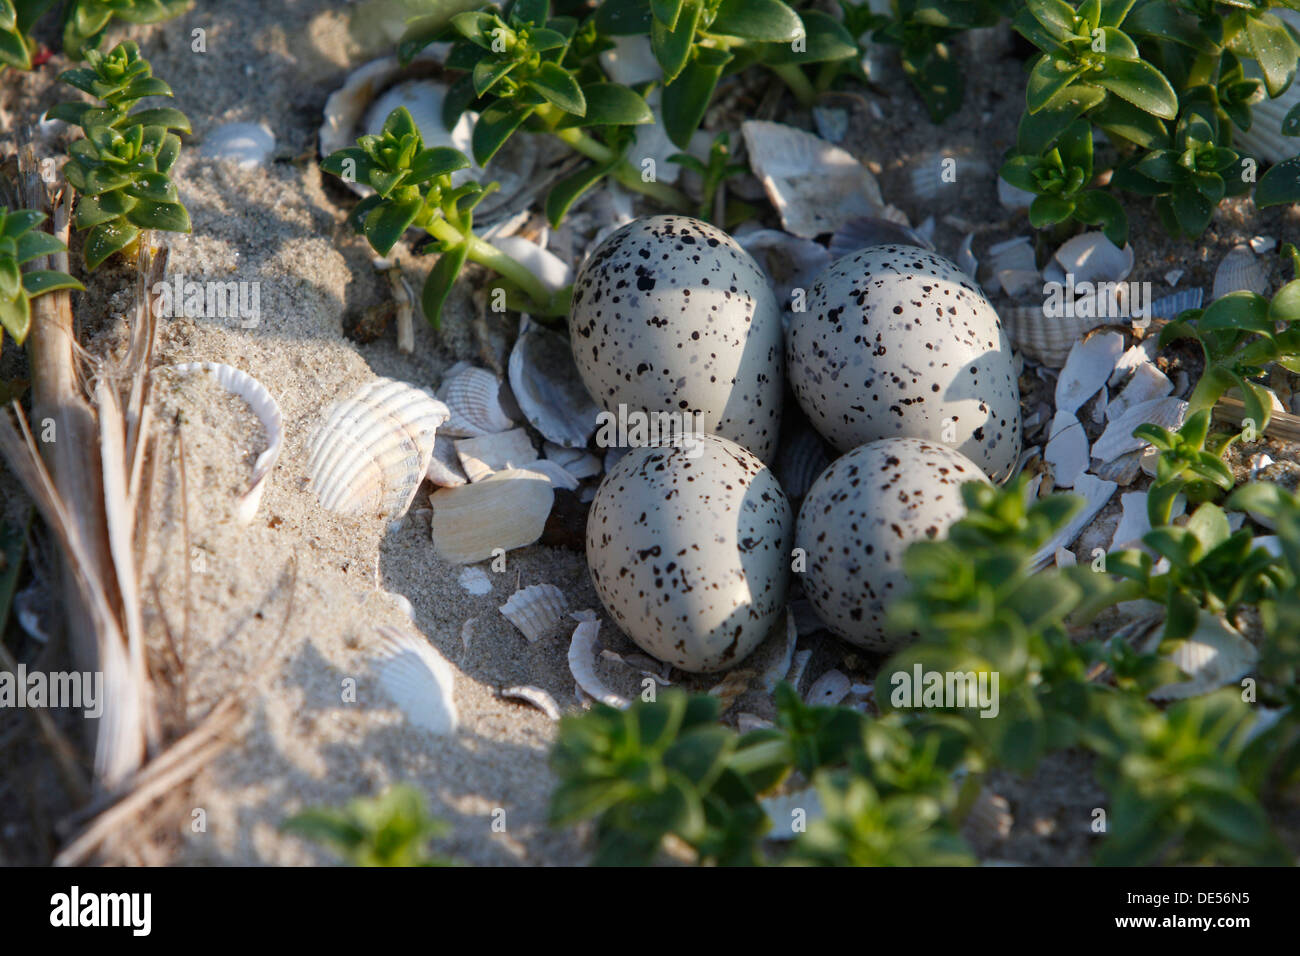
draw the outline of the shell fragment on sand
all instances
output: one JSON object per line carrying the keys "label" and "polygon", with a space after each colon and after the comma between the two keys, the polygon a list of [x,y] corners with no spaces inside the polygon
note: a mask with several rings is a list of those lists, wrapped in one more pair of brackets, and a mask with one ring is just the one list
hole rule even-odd
{"label": "shell fragment on sand", "polygon": [[613,692],[601,680],[596,672],[597,640],[600,625],[597,620],[581,621],[573,632],[567,656],[570,671],[581,691],[591,697],[612,707],[623,709],[630,705],[630,701]]}
{"label": "shell fragment on sand", "polygon": [[511,353],[508,365],[509,380],[515,399],[528,422],[548,441],[560,446],[584,449],[597,427],[599,409],[582,383],[568,339],[538,325],[525,317],[521,322],[520,333]]}
{"label": "shell fragment on sand", "polygon": [[1118,333],[1109,331],[1095,334],[1077,343],[1072,347],[1058,378],[1055,393],[1055,404],[1057,412],[1076,413],[1097,391],[1105,386],[1124,350],[1124,337]]}
{"label": "shell fragment on sand", "polygon": [[525,470],[512,469],[496,473],[478,482],[455,488],[442,489],[429,496],[432,509],[431,532],[435,550],[445,560],[454,564],[470,564],[490,558],[499,550],[503,552],[535,543],[542,534],[554,500],[554,493],[550,480],[543,475]]}
{"label": "shell fragment on sand", "polygon": [[523,701],[541,711],[552,721],[559,721],[562,715],[561,711],[553,696],[543,689],[532,685],[525,685],[505,688],[500,691],[501,698]]}
{"label": "shell fragment on sand", "polygon": [[1172,397],[1159,397],[1133,405],[1111,420],[1102,434],[1093,445],[1091,453],[1093,458],[1104,462],[1111,461],[1126,453],[1145,448],[1148,443],[1133,436],[1134,429],[1143,424],[1154,424],[1172,431],[1181,427],[1189,404],[1185,401]]}
{"label": "shell fragment on sand", "polygon": [[514,468],[520,468],[536,460],[537,454],[525,429],[519,428],[508,431],[474,438],[455,440],[455,449],[463,470],[471,483],[478,482],[497,472]]}
{"label": "shell fragment on sand", "polygon": [[567,612],[568,602],[563,592],[553,584],[534,584],[516,591],[499,610],[523,635],[530,644],[550,635]]}
{"label": "shell fragment on sand", "polygon": [[382,653],[373,660],[381,687],[411,723],[437,735],[454,734],[459,722],[454,699],[454,672],[452,666],[424,636],[386,625],[378,629]]}

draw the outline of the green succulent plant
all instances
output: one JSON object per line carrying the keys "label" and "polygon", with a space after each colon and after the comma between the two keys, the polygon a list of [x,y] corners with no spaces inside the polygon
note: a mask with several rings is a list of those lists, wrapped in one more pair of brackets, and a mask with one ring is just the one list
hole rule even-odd
{"label": "green succulent plant", "polygon": [[447,832],[446,824],[430,816],[423,793],[410,785],[396,785],[376,796],[355,799],[342,808],[312,808],[296,814],[281,825],[282,831],[306,838],[330,848],[352,866],[384,867],[443,866],[449,862],[428,852],[429,841]]}
{"label": "green succulent plant", "polygon": [[37,228],[47,217],[43,213],[26,210],[11,211],[0,206],[0,325],[19,345],[24,342],[30,328],[32,299],[47,293],[62,289],[83,289],[82,284],[66,273],[53,270],[29,270],[23,273],[21,266],[43,256],[66,252],[64,244],[52,235]]}

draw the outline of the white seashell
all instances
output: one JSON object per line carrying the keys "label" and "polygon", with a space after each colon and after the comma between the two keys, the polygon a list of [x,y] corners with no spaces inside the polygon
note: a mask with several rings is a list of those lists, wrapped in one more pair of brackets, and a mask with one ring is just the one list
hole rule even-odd
{"label": "white seashell", "polygon": [[424,636],[393,627],[385,626],[377,629],[384,652],[374,660],[380,684],[384,691],[413,724],[438,735],[454,733],[459,723],[454,698],[454,672],[451,665]]}
{"label": "white seashell", "polygon": [[1063,412],[1076,413],[1098,390],[1104,387],[1124,349],[1124,337],[1117,332],[1104,332],[1089,337],[1076,343],[1072,348],[1058,379],[1055,391],[1055,406],[1058,413]]}
{"label": "white seashell", "polygon": [[555,462],[576,478],[580,480],[602,474],[603,463],[600,457],[581,448],[570,448],[546,441],[543,448],[546,459]]}
{"label": "white seashell", "polygon": [[934,252],[933,244],[910,226],[882,217],[855,217],[843,223],[833,234],[829,246],[830,257],[834,260],[870,246],[884,244],[900,244],[915,245]]}
{"label": "white seashell", "polygon": [[528,239],[517,235],[497,236],[493,241],[494,246],[533,273],[545,288],[553,293],[573,282],[573,270],[571,266],[554,254]]}
{"label": "white seashell", "polygon": [[441,489],[429,497],[432,508],[431,533],[435,549],[444,560],[454,564],[471,564],[490,558],[497,549],[507,551],[534,543],[542,534],[554,500],[554,493],[549,479],[537,473],[523,470],[508,470],[496,473],[481,481],[455,488]]}
{"label": "white seashell", "polygon": [[1074,283],[1121,282],[1131,273],[1136,255],[1130,243],[1121,250],[1101,232],[1089,232],[1074,236],[1057,249],[1044,272],[1045,279],[1067,285],[1068,277],[1073,277]]}
{"label": "white seashell", "polygon": [[[971,155],[959,157],[948,151],[936,150],[926,153],[909,163],[908,175],[914,195],[923,202],[933,202],[943,197],[954,203],[958,200],[959,184],[990,174],[991,170],[987,163]],[[960,180],[958,176],[958,165],[960,165]]]}
{"label": "white seashell", "polygon": [[791,499],[802,498],[817,477],[830,465],[831,461],[824,442],[811,426],[804,423],[803,427],[793,427],[787,433],[787,438],[780,446],[774,465],[774,471],[782,488]]}
{"label": "white seashell", "polygon": [[[1149,694],[1150,699],[1157,701],[1182,699],[1209,693],[1218,688],[1235,683],[1251,671],[1259,657],[1255,647],[1222,618],[1201,610],[1195,631],[1178,645],[1167,657],[1191,679],[1159,688]],[[1154,649],[1160,643],[1160,631],[1156,630],[1150,638],[1146,650]]]}
{"label": "white seashell", "polygon": [[515,592],[499,610],[524,636],[531,644],[549,635],[560,620],[565,616],[568,606],[566,597],[559,588],[552,584],[534,584]]}
{"label": "white seashell", "polygon": [[1122,515],[1113,535],[1109,550],[1113,551],[1132,546],[1140,546],[1140,540],[1151,528],[1148,516],[1147,506],[1148,494],[1144,491],[1126,493],[1121,494]]}
{"label": "white seashell", "polygon": [[1089,445],[1087,435],[1075,416],[1067,411],[1058,411],[1051,424],[1049,440],[1044,450],[1044,460],[1052,467],[1054,485],[1070,489],[1089,466]]}
{"label": "white seashell", "polygon": [[445,435],[457,437],[477,437],[504,432],[516,426],[504,409],[500,399],[501,382],[491,372],[477,367],[465,365],[448,371],[437,391],[437,397],[445,403],[450,416],[442,430]]}
{"label": "white seashell", "polygon": [[1104,423],[1106,419],[1109,406],[1109,394],[1107,388],[1102,388],[1097,394],[1092,406],[1090,413],[1090,418],[1093,423],[1099,425]]}
{"label": "white seashell", "polygon": [[630,701],[613,692],[599,679],[595,667],[599,621],[580,622],[573,632],[567,656],[570,671],[581,690],[591,697],[609,706],[621,709],[630,706]]}
{"label": "white seashell", "polygon": [[804,698],[805,702],[814,706],[833,706],[838,704],[848,696],[853,682],[840,671],[833,669],[824,673],[812,684]]}
{"label": "white seashell", "polygon": [[955,259],[958,265],[973,280],[978,282],[977,276],[979,263],[973,252],[972,247],[975,233],[966,233]]}
{"label": "white seashell", "polygon": [[1150,302],[1150,316],[1154,318],[1173,319],[1178,317],[1182,312],[1200,307],[1204,297],[1204,290],[1198,287],[1181,290]]}
{"label": "white seashell", "polygon": [[1246,290],[1262,295],[1269,291],[1268,274],[1248,244],[1238,244],[1231,249],[1220,262],[1216,270],[1211,297],[1212,302],[1233,291]]}
{"label": "white seashell", "polygon": [[[1250,130],[1245,132],[1233,128],[1234,146],[1239,146],[1242,151],[1258,157],[1267,163],[1279,163],[1297,154],[1295,129],[1286,130],[1283,123],[1289,112],[1300,103],[1300,85],[1293,83],[1276,99],[1263,98],[1251,105],[1252,124]],[[1300,12],[1275,6],[1271,12],[1289,26],[1293,33],[1300,30]],[[1243,64],[1246,75],[1251,78],[1262,79],[1262,73],[1253,59],[1246,59]]]}
{"label": "white seashell", "polygon": [[811,240],[800,238],[775,229],[741,229],[734,234],[734,238],[759,264],[767,276],[778,304],[784,308],[792,307],[794,289],[807,291],[831,262],[831,255],[824,246]]}
{"label": "white seashell", "polygon": [[847,134],[849,126],[849,112],[841,107],[830,107],[818,105],[813,107],[811,111],[819,135],[828,142],[835,143],[841,143]]}
{"label": "white seashell", "polygon": [[799,631],[796,625],[795,615],[792,608],[787,608],[784,624],[785,635],[783,650],[760,675],[760,685],[766,693],[770,694],[790,670],[796,648]]}
{"label": "white seashell", "polygon": [[809,787],[791,793],[762,797],[758,800],[773,827],[765,835],[765,839],[783,841],[796,839],[806,828],[806,823],[824,817],[824,811],[816,788]]}
{"label": "white seashell", "polygon": [[1111,420],[1102,434],[1093,445],[1091,453],[1092,457],[1101,461],[1110,461],[1126,453],[1145,448],[1148,443],[1132,435],[1134,429],[1143,424],[1154,424],[1172,431],[1181,427],[1186,414],[1188,403],[1178,398],[1162,397],[1139,403],[1130,407],[1117,417]]}
{"label": "white seashell", "polygon": [[737,728],[742,734],[759,729],[768,729],[774,726],[772,721],[762,718],[752,713],[742,712],[737,715]]}
{"label": "white seashell", "polygon": [[554,489],[558,490],[575,491],[580,487],[580,481],[565,469],[552,460],[546,459],[538,459],[521,466],[526,470],[543,475],[550,481]]}
{"label": "white seashell", "polygon": [[435,437],[434,450],[425,476],[434,484],[443,487],[457,487],[468,482],[456,452],[454,439],[443,434],[441,428]]}
{"label": "white seashell", "polygon": [[251,522],[256,513],[269,476],[277,461],[282,448],[284,431],[282,415],[275,399],[261,383],[243,371],[228,365],[210,362],[176,364],[169,368],[179,373],[205,372],[213,376],[220,386],[244,400],[261,422],[266,434],[267,447],[258,456],[254,463],[251,483],[238,505],[236,515],[238,523],[245,526]]}
{"label": "white seashell", "polygon": [[1132,377],[1124,388],[1109,405],[1106,418],[1113,420],[1119,417],[1135,405],[1158,398],[1166,397],[1173,391],[1173,384],[1154,363],[1147,362],[1140,365],[1134,370]]}
{"label": "white seashell", "polygon": [[448,418],[448,408],[421,389],[389,379],[379,378],[365,385],[354,396],[333,406],[309,439],[307,470],[312,487],[324,508],[344,514],[367,513],[396,518],[404,515],[432,459],[436,430]]}
{"label": "white seashell", "polygon": [[568,340],[556,333],[543,328],[525,317],[521,322],[520,333],[511,353],[508,371],[514,397],[525,417],[547,440],[559,445],[584,449],[597,427],[599,411],[579,377]]}
{"label": "white seashell", "polygon": [[1123,487],[1132,484],[1141,468],[1142,456],[1142,451],[1133,451],[1119,456],[1111,461],[1098,464],[1093,473],[1098,477],[1108,481],[1112,481]]}
{"label": "white seashell", "polygon": [[1077,478],[1072,491],[1084,498],[1085,505],[1077,515],[1035,554],[1031,567],[1036,570],[1050,561],[1059,549],[1068,547],[1114,494],[1117,486],[1114,482],[1105,481],[1089,473],[1084,473]]}
{"label": "white seashell", "polygon": [[532,685],[524,685],[501,689],[500,696],[504,698],[523,701],[542,711],[549,718],[553,721],[558,721],[561,717],[560,708],[552,696],[545,690]]}
{"label": "white seashell", "polygon": [[997,194],[999,202],[1005,209],[1014,212],[1027,210],[1037,196],[1033,193],[1016,187],[999,176],[997,180]]}
{"label": "white seashell", "polygon": [[1151,336],[1128,348],[1116,363],[1115,368],[1108,380],[1108,385],[1116,386],[1135,373],[1140,366],[1153,363],[1158,349],[1158,337]]}
{"label": "white seashell", "polygon": [[241,169],[253,169],[265,164],[275,151],[276,138],[263,124],[247,123],[232,123],[217,127],[205,136],[200,147],[200,155],[210,159],[233,160]]}
{"label": "white seashell", "polygon": [[1031,237],[1018,237],[995,244],[989,248],[987,255],[992,278],[990,283],[992,292],[1003,291],[1009,296],[1016,297],[1042,284],[1042,277],[1037,267],[1034,249]]}
{"label": "white seashell", "polygon": [[1277,241],[1274,237],[1258,236],[1254,236],[1247,242],[1253,252],[1257,255],[1264,255],[1272,251],[1277,247]]}
{"label": "white seashell", "polygon": [[479,596],[489,594],[493,589],[491,578],[483,569],[475,566],[468,566],[463,568],[458,576],[458,582],[460,586],[470,593]]}
{"label": "white seashell", "polygon": [[599,60],[606,73],[613,82],[629,86],[645,82],[656,81],[662,78],[662,68],[655,57],[648,36],[613,36],[613,48],[599,52]]}
{"label": "white seashell", "polygon": [[878,216],[884,211],[884,204],[874,176],[848,152],[811,134],[786,125],[765,121],[748,120],[741,123],[751,168],[761,181],[787,232],[810,240],[820,234],[833,232],[848,220],[858,216]]}
{"label": "white seashell", "polygon": [[1164,275],[1165,280],[1171,287],[1176,286],[1184,274],[1184,270],[1180,269],[1174,269],[1176,270],[1171,270]]}
{"label": "white seashell", "polygon": [[1058,548],[1055,553],[1055,567],[1062,568],[1077,566],[1077,558],[1074,553],[1065,548]]}
{"label": "white seashell", "polygon": [[806,649],[795,653],[791,667],[790,673],[787,679],[793,688],[797,691],[802,679],[805,670],[812,656],[812,651]]}
{"label": "white seashell", "polygon": [[454,444],[458,458],[470,483],[481,481],[496,472],[514,468],[520,468],[536,460],[537,454],[525,429],[519,428],[474,438],[457,439]]}
{"label": "white seashell", "polygon": [[1009,337],[1015,348],[1031,359],[1051,368],[1062,368],[1074,344],[1082,339],[1093,329],[1114,323],[1110,318],[1098,316],[1090,317],[1068,316],[1058,314],[1046,315],[1041,303],[1004,306],[997,310]]}

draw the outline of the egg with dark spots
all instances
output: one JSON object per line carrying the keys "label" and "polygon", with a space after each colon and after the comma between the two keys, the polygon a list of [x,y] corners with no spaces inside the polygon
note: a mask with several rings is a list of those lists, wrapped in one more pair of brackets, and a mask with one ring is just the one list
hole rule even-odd
{"label": "egg with dark spots", "polygon": [[873,651],[889,652],[909,638],[886,630],[886,614],[890,603],[903,592],[907,584],[903,569],[903,554],[912,542],[945,538],[949,527],[965,514],[960,486],[971,480],[990,483],[976,463],[946,445],[913,438],[890,438],[863,444],[834,461],[809,488],[799,512],[795,540],[796,561],[802,560],[804,592],[819,617],[831,631],[851,643]]}
{"label": "egg with dark spots", "polygon": [[734,442],[714,435],[690,436],[676,445],[635,448],[622,457],[603,479],[588,513],[586,555],[594,587],[608,613],[637,645],[655,658],[690,672],[715,672],[736,666],[764,640],[783,615],[790,569],[794,519],[792,509],[771,471],[754,454]]}
{"label": "egg with dark spots", "polygon": [[916,246],[881,245],[865,248],[835,261],[815,282],[807,295],[805,311],[795,311],[786,334],[787,373],[793,393],[817,430],[842,451],[882,437],[913,437],[951,446],[976,463],[991,479],[1001,482],[1011,475],[1021,453],[1020,395],[1011,347],[997,314],[970,277],[949,260]]}
{"label": "egg with dark spots", "polygon": [[737,442],[769,462],[778,438],[783,390],[783,345],[780,313],[766,277],[754,259],[726,233],[703,221],[681,216],[664,215],[634,220],[604,239],[581,268],[575,281],[569,322],[570,340],[578,372],[591,395],[607,412],[668,413],[682,421],[684,431],[713,433]]}

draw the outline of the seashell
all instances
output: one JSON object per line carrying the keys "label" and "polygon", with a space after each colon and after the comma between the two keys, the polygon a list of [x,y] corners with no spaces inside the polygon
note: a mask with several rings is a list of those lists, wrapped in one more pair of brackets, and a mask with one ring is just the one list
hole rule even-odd
{"label": "seashell", "polygon": [[849,112],[843,108],[818,105],[812,108],[812,115],[819,136],[829,142],[837,144],[843,141],[848,132],[849,124]]}
{"label": "seashell", "polygon": [[848,152],[811,134],[789,126],[768,121],[746,120],[741,125],[751,168],[762,183],[787,232],[808,239],[835,231],[848,220],[858,216],[877,216],[885,209],[875,177]]}
{"label": "seashell", "polygon": [[531,644],[549,635],[557,624],[566,614],[568,606],[564,593],[553,584],[535,584],[516,591],[499,610],[524,636]]}
{"label": "seashell", "polygon": [[46,644],[50,641],[49,624],[56,620],[59,612],[56,599],[47,581],[40,577],[34,576],[30,584],[14,594],[12,605],[15,616],[24,632],[35,641],[41,644]]}
{"label": "seashell", "polygon": [[570,671],[582,692],[608,706],[623,709],[630,705],[630,701],[611,691],[600,679],[596,672],[595,661],[597,650],[597,638],[600,626],[598,620],[580,622],[573,632],[567,656]]}
{"label": "seashell", "polygon": [[1065,364],[1072,346],[1094,329],[1112,323],[1111,319],[1099,316],[1086,317],[1045,314],[1042,303],[1005,305],[997,310],[1009,337],[1015,348],[1029,358],[1050,368],[1060,368]]}
{"label": "seashell", "polygon": [[335,404],[309,438],[307,470],[311,486],[325,508],[342,514],[369,513],[397,519],[405,513],[427,471],[432,457],[436,430],[449,417],[447,407],[419,388],[381,377],[365,385],[351,398]]}
{"label": "seashell", "polygon": [[1071,276],[1075,284],[1105,282],[1123,282],[1133,270],[1135,255],[1131,244],[1127,244],[1122,250],[1116,246],[1101,232],[1087,232],[1072,237],[1057,249],[1044,271],[1045,279],[1067,285]]}
{"label": "seashell", "polygon": [[852,218],[842,223],[834,232],[829,244],[829,251],[832,261],[872,245],[893,244],[915,245],[934,252],[933,244],[911,227],[882,217],[867,216]]}
{"label": "seashell", "polygon": [[1100,389],[1092,402],[1090,414],[1090,418],[1093,423],[1099,425],[1105,422],[1109,406],[1109,394],[1107,388]]}
{"label": "seashell", "polygon": [[554,492],[548,478],[535,472],[513,469],[495,473],[481,481],[454,488],[441,489],[429,497],[432,508],[431,534],[435,549],[444,560],[454,564],[471,564],[487,559],[498,549],[507,551],[534,543],[541,535],[554,500]]}
{"label": "seashell", "polygon": [[575,491],[580,487],[580,481],[565,469],[552,460],[546,459],[539,459],[522,465],[524,469],[543,475],[549,480],[553,488],[557,490]]}
{"label": "seashell", "polygon": [[1277,245],[1277,241],[1274,237],[1260,236],[1256,236],[1248,240],[1248,244],[1253,252],[1257,255],[1265,255],[1275,249]]}
{"label": "seashell", "polygon": [[470,483],[481,481],[495,472],[521,467],[536,460],[536,451],[525,429],[517,428],[507,431],[474,438],[457,439],[454,444],[458,458]]}
{"label": "seashell", "polygon": [[1042,276],[1037,266],[1031,237],[1018,237],[993,245],[988,251],[991,274],[991,291],[996,293],[999,289],[1013,298],[1042,285]]}
{"label": "seashell", "polygon": [[1122,514],[1112,538],[1109,550],[1113,551],[1139,544],[1141,539],[1151,529],[1147,507],[1148,494],[1144,491],[1126,492],[1121,495]]}
{"label": "seashell", "polygon": [[749,691],[751,680],[756,676],[754,671],[750,669],[741,669],[728,672],[721,682],[708,690],[709,695],[718,698],[721,702],[721,712],[725,713],[735,701]]}
{"label": "seashell", "polygon": [[543,328],[525,317],[521,320],[520,333],[511,353],[508,365],[510,383],[516,401],[527,420],[551,443],[572,448],[585,448],[597,427],[599,411],[579,377],[568,340],[559,334]]}
{"label": "seashell", "polygon": [[766,839],[784,841],[793,840],[806,830],[806,823],[824,817],[824,812],[818,792],[813,786],[788,793],[758,798],[759,802],[773,827],[764,835]]}
{"label": "seashell", "polygon": [[1054,485],[1070,489],[1089,466],[1089,445],[1087,436],[1082,426],[1070,411],[1057,411],[1049,432],[1050,438],[1044,450],[1044,460],[1051,466]]}
{"label": "seashell", "polygon": [[1151,318],[1174,319],[1186,310],[1200,308],[1204,297],[1204,291],[1200,288],[1188,288],[1162,297],[1151,302],[1150,308]]}
{"label": "seashell", "polygon": [[[1196,629],[1189,637],[1179,643],[1167,658],[1188,676],[1189,680],[1155,689],[1147,696],[1154,701],[1178,700],[1201,695],[1238,681],[1252,670],[1258,658],[1257,649],[1224,619],[1201,610]],[[1155,630],[1143,650],[1154,650],[1160,643],[1160,630]]]}
{"label": "seashell", "polygon": [[[537,147],[520,136],[509,140],[483,170],[472,162],[472,134],[478,115],[467,110],[450,132],[442,124],[442,106],[448,88],[430,76],[440,73],[436,52],[432,49],[417,57],[410,66],[403,68],[396,57],[385,57],[365,64],[349,74],[343,86],[328,97],[318,140],[322,157],[354,145],[361,134],[377,134],[391,111],[399,106],[406,106],[417,126],[426,147],[451,147],[471,158],[471,167],[453,174],[452,180],[457,186],[471,179],[481,182],[496,181],[501,185],[476,207],[476,224],[489,225],[494,213],[505,210],[520,193],[535,185],[533,172],[537,158]],[[373,192],[365,183],[349,182],[347,186],[362,197]]]}
{"label": "seashell", "polygon": [[1173,391],[1173,384],[1154,363],[1147,362],[1138,366],[1127,384],[1110,404],[1107,410],[1107,418],[1112,420],[1119,417],[1135,405],[1158,398],[1166,397]]}
{"label": "seashell", "polygon": [[602,473],[603,465],[601,458],[581,448],[570,448],[546,441],[542,447],[547,460],[551,460],[562,467],[577,479],[583,479],[593,477]]}
{"label": "seashell", "polygon": [[524,685],[505,688],[500,691],[501,698],[524,701],[541,711],[554,722],[560,720],[561,714],[560,708],[552,696],[547,691],[532,685]]}
{"label": "seashell", "polygon": [[648,36],[612,36],[613,48],[599,52],[600,64],[613,82],[629,86],[646,82],[657,81],[663,77],[662,68],[655,57]]}
{"label": "seashell", "polygon": [[545,288],[553,293],[572,283],[573,279],[573,269],[569,264],[531,240],[518,235],[496,236],[492,241],[497,248],[534,274]]}
{"label": "seashell", "polygon": [[831,262],[831,255],[824,246],[809,239],[804,239],[773,229],[754,229],[747,231],[738,231],[733,237],[759,264],[767,276],[777,301],[784,308],[791,308],[795,289],[808,290]]}
{"label": "seashell", "polygon": [[[670,184],[683,180],[683,186],[693,175],[691,171],[676,163],[670,161],[670,157],[683,152],[668,136],[662,110],[662,88],[656,85],[645,98],[653,116],[653,122],[633,126],[633,139],[627,154],[639,169],[652,169],[657,180]],[[695,130],[684,152],[703,162],[707,162],[712,144],[712,134],[702,130]]]}
{"label": "seashell", "polygon": [[441,428],[435,437],[434,450],[425,476],[434,484],[443,487],[457,487],[468,482],[456,452],[455,440],[448,436],[443,435]]}
{"label": "seashell", "polygon": [[1181,278],[1185,273],[1185,271],[1181,269],[1174,269],[1164,274],[1165,281],[1172,287],[1177,285]]}
{"label": "seashell", "polygon": [[997,195],[999,203],[1006,209],[1013,212],[1027,211],[1036,197],[1034,193],[1016,187],[999,176],[997,180]]}
{"label": "seashell", "polygon": [[383,653],[374,660],[380,685],[386,694],[406,716],[409,722],[437,735],[454,733],[459,723],[454,698],[454,672],[451,665],[424,636],[389,626],[377,628]]}
{"label": "seashell", "polygon": [[1077,565],[1077,558],[1074,553],[1065,548],[1058,548],[1055,554],[1054,562],[1056,567],[1061,568],[1072,567]]}
{"label": "seashell", "polygon": [[257,511],[266,483],[282,449],[284,432],[282,415],[275,399],[261,383],[240,369],[225,364],[209,362],[178,363],[167,367],[178,373],[185,374],[202,371],[212,375],[220,386],[244,400],[262,424],[266,434],[267,447],[260,453],[254,463],[251,483],[238,504],[236,515],[239,525],[249,525]]}
{"label": "seashell", "polygon": [[475,566],[468,566],[463,568],[458,576],[458,582],[460,586],[473,595],[480,596],[488,594],[493,590],[492,580],[482,568]]}
{"label": "seashell", "polygon": [[787,437],[780,446],[774,465],[774,471],[781,487],[791,499],[802,498],[814,481],[830,464],[831,460],[823,439],[805,422],[800,426],[790,427],[786,433]]}
{"label": "seashell", "polygon": [[1118,486],[1113,482],[1103,480],[1090,473],[1084,473],[1078,477],[1072,489],[1073,493],[1080,495],[1084,499],[1085,505],[1073,519],[1037,551],[1030,567],[1035,571],[1051,560],[1060,548],[1068,548],[1083,529],[1110,499]]}
{"label": "seashell", "polygon": [[[972,155],[958,156],[949,151],[935,150],[926,153],[911,161],[908,176],[914,196],[924,203],[934,202],[943,197],[955,204],[965,184],[989,175],[992,171],[987,163]],[[960,165],[960,178],[956,175]]]}
{"label": "seashell", "polygon": [[786,611],[784,623],[785,639],[782,651],[760,675],[760,684],[765,693],[771,694],[789,671],[793,660],[799,634],[793,609],[788,607]]}
{"label": "seashell", "polygon": [[1094,471],[1096,476],[1105,480],[1114,482],[1121,486],[1127,486],[1132,484],[1141,468],[1142,458],[1142,451],[1133,451],[1119,456],[1111,461],[1099,464]]}
{"label": "seashell", "polygon": [[467,654],[470,649],[471,642],[474,636],[474,625],[478,619],[472,617],[463,622],[461,630],[461,639],[464,650]]}
{"label": "seashell", "polygon": [[742,712],[737,715],[737,728],[742,735],[753,730],[762,729],[769,729],[775,726],[772,721],[762,718],[752,713]]}
{"label": "seashell", "polygon": [[263,124],[249,123],[230,123],[215,128],[205,136],[200,147],[200,155],[208,159],[231,160],[241,169],[254,169],[265,164],[275,151],[276,138]]}
{"label": "seashell", "polygon": [[832,669],[821,675],[812,685],[804,697],[805,702],[814,706],[835,706],[844,700],[848,696],[853,682],[844,674],[836,669]]}
{"label": "seashell", "polygon": [[[1300,130],[1293,125],[1288,128],[1285,121],[1290,111],[1300,104],[1300,85],[1293,82],[1279,97],[1272,99],[1265,97],[1251,105],[1252,128],[1244,132],[1233,128],[1234,147],[1274,165],[1296,155],[1297,149],[1295,137]],[[1293,33],[1300,30],[1300,12],[1279,7],[1269,11],[1289,25]],[[1254,60],[1246,59],[1243,64],[1246,75],[1254,79],[1263,79],[1262,73]]]}
{"label": "seashell", "polygon": [[1261,295],[1268,293],[1269,287],[1267,272],[1248,244],[1237,244],[1223,258],[1216,269],[1211,296],[1212,302],[1234,291],[1246,290]]}
{"label": "seashell", "polygon": [[1102,332],[1077,342],[1072,348],[1058,378],[1055,393],[1055,406],[1058,413],[1063,412],[1076,413],[1097,391],[1105,386],[1124,350],[1124,337],[1116,332]]}
{"label": "seashell", "polygon": [[977,276],[979,263],[972,250],[975,233],[966,233],[955,259],[959,267],[970,276],[972,280],[978,281]]}
{"label": "seashell", "polygon": [[1115,368],[1108,380],[1108,385],[1116,386],[1135,373],[1140,366],[1153,363],[1154,357],[1158,350],[1158,337],[1151,336],[1128,348],[1116,363]]}
{"label": "seashell", "polygon": [[1189,403],[1177,398],[1163,397],[1139,403],[1130,407],[1117,417],[1111,420],[1102,434],[1093,445],[1091,454],[1094,459],[1110,461],[1126,453],[1145,448],[1148,443],[1132,435],[1134,429],[1143,424],[1154,424],[1170,430],[1181,428]]}
{"label": "seashell", "polygon": [[789,683],[797,691],[802,679],[805,670],[811,658],[812,654],[812,650],[802,650],[795,653],[788,678]]}
{"label": "seashell", "polygon": [[467,365],[447,373],[437,391],[437,397],[445,403],[450,416],[441,431],[446,435],[456,437],[479,437],[506,431],[515,427],[515,423],[505,411],[501,403],[500,394],[501,383],[490,371]]}

